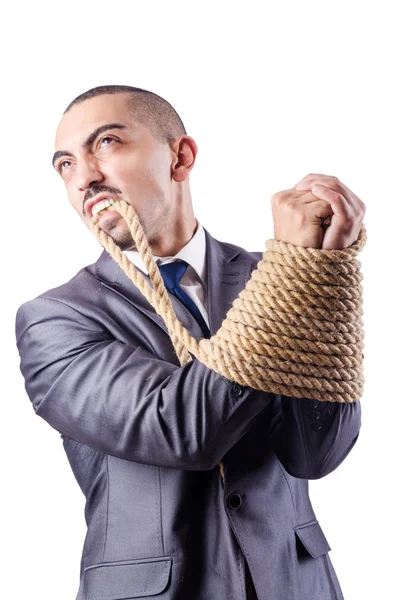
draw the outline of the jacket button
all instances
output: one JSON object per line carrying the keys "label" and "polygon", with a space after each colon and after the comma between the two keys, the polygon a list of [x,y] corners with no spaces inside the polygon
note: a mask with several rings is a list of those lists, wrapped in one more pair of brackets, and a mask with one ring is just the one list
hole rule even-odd
{"label": "jacket button", "polygon": [[239,384],[235,383],[234,383],[231,390],[233,394],[234,395],[238,397],[242,395],[243,394],[243,390],[241,386]]}
{"label": "jacket button", "polygon": [[310,419],[315,420],[316,420],[320,419],[321,415],[321,412],[318,410],[314,410],[314,409],[310,411],[309,414]]}
{"label": "jacket button", "polygon": [[233,493],[228,497],[227,502],[228,507],[233,510],[236,510],[240,508],[242,504],[242,497],[237,493]]}
{"label": "jacket button", "polygon": [[307,402],[309,408],[317,408],[318,404],[319,403],[315,400],[309,399]]}
{"label": "jacket button", "polygon": [[322,428],[322,424],[321,423],[317,421],[318,422],[314,422],[310,425],[312,429],[312,430],[317,431],[321,429]]}

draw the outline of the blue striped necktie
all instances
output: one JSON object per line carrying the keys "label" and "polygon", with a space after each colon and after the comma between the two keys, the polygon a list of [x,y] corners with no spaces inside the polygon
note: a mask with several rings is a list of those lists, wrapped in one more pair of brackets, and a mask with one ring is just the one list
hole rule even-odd
{"label": "blue striped necktie", "polygon": [[188,264],[184,261],[176,261],[158,266],[166,287],[169,291],[171,293],[180,300],[195,318],[199,324],[206,338],[210,338],[211,334],[204,319],[195,303],[189,296],[180,286],[180,282],[188,266]]}

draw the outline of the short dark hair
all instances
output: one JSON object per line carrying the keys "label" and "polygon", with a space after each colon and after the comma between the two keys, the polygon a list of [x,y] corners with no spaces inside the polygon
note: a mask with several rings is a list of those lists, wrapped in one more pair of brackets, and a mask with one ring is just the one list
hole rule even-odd
{"label": "short dark hair", "polygon": [[187,133],[183,123],[180,117],[170,103],[160,96],[154,93],[144,89],[125,85],[103,85],[91,89],[77,96],[67,107],[64,114],[70,110],[74,105],[99,95],[122,93],[128,93],[132,96],[130,105],[132,117],[138,122],[147,127],[155,138],[162,143],[168,143]]}

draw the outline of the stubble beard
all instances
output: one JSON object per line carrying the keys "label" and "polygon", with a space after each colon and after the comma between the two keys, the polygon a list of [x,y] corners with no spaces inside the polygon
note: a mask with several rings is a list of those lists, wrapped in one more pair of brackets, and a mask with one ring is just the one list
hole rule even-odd
{"label": "stubble beard", "polygon": [[[120,215],[113,215],[107,217],[101,228],[106,233],[111,237],[115,244],[119,247],[121,251],[132,250],[138,250],[124,217]],[[147,235],[147,228],[144,219],[140,218],[140,222],[145,235]],[[149,244],[150,246],[150,241],[148,239]]]}
{"label": "stubble beard", "polygon": [[[100,228],[111,237],[116,245],[123,251],[138,250],[124,217],[120,214],[110,214],[102,221],[104,221]],[[164,229],[167,223],[167,219],[163,218],[160,223],[155,221],[155,215],[143,214],[139,210],[135,209],[138,218],[149,245],[151,248],[158,244],[164,235]],[[165,204],[165,196],[163,195],[157,199],[157,203]],[[112,210],[110,206],[109,212]]]}

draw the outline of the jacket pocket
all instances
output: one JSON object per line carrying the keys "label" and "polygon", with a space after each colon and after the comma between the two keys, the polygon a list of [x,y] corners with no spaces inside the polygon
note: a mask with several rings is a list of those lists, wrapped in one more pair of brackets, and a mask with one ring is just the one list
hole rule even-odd
{"label": "jacket pocket", "polygon": [[[327,540],[317,520],[313,522],[296,526],[294,529],[296,535],[307,552],[314,558],[316,558],[326,553],[331,550]],[[299,542],[296,546],[299,554]]]}
{"label": "jacket pocket", "polygon": [[152,596],[161,593],[166,587],[170,577],[172,558],[168,557],[111,562],[94,564],[85,568],[82,576],[81,589],[78,596],[82,600],[122,600],[128,598],[134,598]]}

